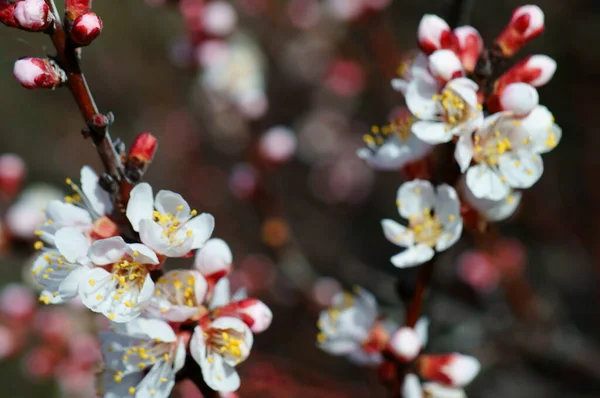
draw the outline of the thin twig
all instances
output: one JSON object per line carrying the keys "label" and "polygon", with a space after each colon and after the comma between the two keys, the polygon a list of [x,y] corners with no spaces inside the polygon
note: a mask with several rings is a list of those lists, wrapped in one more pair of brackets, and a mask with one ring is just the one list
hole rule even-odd
{"label": "thin twig", "polygon": [[123,182],[123,164],[109,134],[109,126],[112,121],[112,115],[104,115],[99,112],[80,65],[79,50],[70,40],[64,28],[54,0],[45,0],[54,16],[54,21],[48,33],[57,52],[56,61],[65,72],[67,76],[67,84],[86,124],[84,134],[91,137],[103,164],[106,173],[110,178],[108,189],[113,196],[114,204],[123,205],[127,198],[121,197],[129,193],[127,189],[121,190],[122,196],[118,195],[120,189],[119,184]]}

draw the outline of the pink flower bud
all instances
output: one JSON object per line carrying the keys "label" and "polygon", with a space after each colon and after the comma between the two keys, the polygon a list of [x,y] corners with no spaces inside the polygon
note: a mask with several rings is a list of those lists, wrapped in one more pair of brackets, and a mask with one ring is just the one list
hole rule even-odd
{"label": "pink flower bud", "polygon": [[214,1],[207,4],[206,5],[203,11],[202,18],[204,30],[209,34],[215,36],[225,36],[231,33],[235,29],[237,22],[237,14],[232,5],[224,1]]}
{"label": "pink flower bud", "polygon": [[407,327],[402,327],[393,334],[389,342],[389,348],[398,358],[400,360],[404,362],[409,362],[416,358],[422,349],[421,341],[414,329]]}
{"label": "pink flower bud", "polygon": [[132,145],[129,151],[129,156],[130,160],[133,160],[144,164],[152,162],[158,147],[158,140],[151,133],[145,132],[138,135]]}
{"label": "pink flower bud", "polygon": [[470,26],[465,26],[454,29],[453,34],[457,43],[457,54],[464,68],[468,72],[473,72],[476,66],[478,60],[483,49],[483,40],[477,30]]}
{"label": "pink flower bud", "polygon": [[511,111],[520,116],[528,115],[539,103],[539,97],[536,89],[532,86],[526,83],[512,83],[505,87],[500,97],[500,105],[502,110]]}
{"label": "pink flower bud", "polygon": [[50,24],[52,20],[52,17],[48,6],[44,0],[22,0],[15,4],[14,17],[18,25],[25,30],[36,31],[45,30]]}
{"label": "pink flower bud", "polygon": [[422,18],[419,24],[418,31],[418,44],[422,51],[429,55],[437,50],[450,47],[453,39],[449,25],[441,18],[436,15],[426,14]]}
{"label": "pink flower bud", "polygon": [[237,314],[250,328],[253,333],[260,333],[266,330],[271,324],[273,316],[272,312],[268,306],[260,300],[252,298],[248,298],[237,302]]}
{"label": "pink flower bud", "polygon": [[544,13],[538,6],[532,5],[526,5],[517,8],[513,14],[510,22],[496,40],[496,43],[500,48],[505,56],[509,57],[513,55],[528,42],[541,34],[544,30]]}
{"label": "pink flower bud", "polygon": [[461,62],[455,53],[450,50],[444,49],[442,50],[438,50],[429,56],[429,70],[435,77],[443,83],[445,83],[453,79],[464,76],[464,71]]}
{"label": "pink flower bud", "polygon": [[439,355],[422,355],[419,362],[419,367],[420,375],[424,378],[454,387],[463,387],[467,385],[476,377],[480,370],[480,363],[476,358],[455,353],[451,354]]}
{"label": "pink flower bud", "polygon": [[89,11],[76,18],[72,26],[71,32],[71,39],[76,43],[82,46],[87,46],[99,36],[102,30],[103,26],[102,20],[93,12]]}
{"label": "pink flower bud", "polygon": [[555,73],[557,66],[556,61],[545,55],[534,55],[526,58],[511,68],[499,78],[498,85],[499,89],[501,89],[508,84],[516,82],[521,82],[528,83],[535,87],[539,87],[549,82]]}
{"label": "pink flower bud", "polygon": [[66,74],[58,66],[55,62],[49,59],[33,58],[22,58],[15,62],[13,72],[15,77],[23,87],[31,89],[36,88],[47,88],[52,89],[61,85],[66,79]]}
{"label": "pink flower bud", "polygon": [[10,197],[14,196],[19,192],[21,185],[26,173],[26,166],[22,158],[14,154],[5,154],[0,156],[0,192]]}
{"label": "pink flower bud", "polygon": [[292,130],[283,126],[277,126],[268,130],[261,138],[259,144],[259,149],[262,156],[269,161],[279,164],[285,163],[292,158],[296,150],[297,144],[297,140]]}

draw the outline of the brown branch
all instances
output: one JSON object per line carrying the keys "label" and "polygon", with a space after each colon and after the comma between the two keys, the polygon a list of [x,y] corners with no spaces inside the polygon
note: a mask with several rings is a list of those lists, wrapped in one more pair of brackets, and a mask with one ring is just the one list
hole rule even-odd
{"label": "brown branch", "polygon": [[83,130],[84,135],[91,137],[103,164],[106,174],[110,177],[104,179],[104,186],[111,194],[116,205],[114,210],[120,210],[127,199],[128,189],[120,189],[123,195],[119,196],[120,184],[127,183],[123,178],[123,163],[109,135],[109,126],[112,121],[112,114],[104,115],[99,112],[80,65],[80,51],[70,39],[64,28],[54,0],[45,0],[52,12],[54,21],[48,30],[48,34],[57,52],[56,59],[57,63],[65,72],[67,76],[67,84],[86,124]]}
{"label": "brown branch", "polygon": [[435,265],[435,258],[420,266],[419,273],[414,295],[408,307],[406,319],[406,325],[411,328],[415,326],[421,315],[424,299],[432,278]]}

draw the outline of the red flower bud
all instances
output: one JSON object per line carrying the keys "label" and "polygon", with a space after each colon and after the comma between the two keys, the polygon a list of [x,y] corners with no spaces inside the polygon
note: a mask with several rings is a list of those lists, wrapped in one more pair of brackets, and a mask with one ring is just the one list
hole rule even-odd
{"label": "red flower bud", "polygon": [[13,72],[15,77],[23,87],[31,89],[36,88],[47,88],[52,89],[57,87],[66,81],[66,75],[64,71],[61,70],[55,62],[49,59],[33,58],[22,58],[15,62]]}
{"label": "red flower bud", "polygon": [[419,24],[418,31],[418,45],[425,54],[429,55],[437,50],[441,49],[452,48],[453,36],[449,26],[443,19],[435,15],[429,14],[425,14],[422,18]]}
{"label": "red flower bud", "polygon": [[456,40],[457,46],[456,52],[464,68],[468,72],[473,72],[476,66],[478,60],[483,49],[483,40],[477,30],[470,26],[463,26],[458,28],[454,29],[453,34]]}
{"label": "red flower bud", "polygon": [[151,134],[146,132],[138,135],[135,140],[131,147],[129,152],[129,156],[130,160],[145,164],[150,163],[153,159],[157,150],[158,142],[157,138]]}
{"label": "red flower bud", "polygon": [[90,10],[91,6],[91,0],[65,0],[65,13],[68,20],[74,20],[85,13]]}
{"label": "red flower bud", "polygon": [[0,22],[5,25],[11,27],[18,27],[17,23],[14,16],[14,11],[17,3],[11,3],[7,0],[0,0]]}
{"label": "red flower bud", "polygon": [[531,40],[540,35],[544,30],[544,13],[538,6],[532,5],[520,6],[515,10],[509,23],[500,35],[496,40],[496,44],[500,47],[504,56],[509,57],[515,54],[517,51]]}
{"label": "red flower bud", "polygon": [[455,353],[451,354],[439,355],[421,355],[419,362],[419,373],[424,378],[450,386],[457,387],[463,387],[470,383],[477,375],[480,369],[480,363],[476,358]]}
{"label": "red flower bud", "polygon": [[94,12],[90,11],[81,15],[75,19],[71,29],[71,39],[76,43],[82,46],[86,46],[88,45],[99,36],[103,27],[102,21]]}

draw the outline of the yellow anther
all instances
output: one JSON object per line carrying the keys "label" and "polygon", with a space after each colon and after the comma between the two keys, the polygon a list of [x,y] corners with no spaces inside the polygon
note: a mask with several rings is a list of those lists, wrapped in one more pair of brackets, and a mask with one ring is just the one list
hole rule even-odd
{"label": "yellow anther", "polygon": [[95,286],[96,282],[94,279],[90,279],[88,282],[90,286],[93,286],[91,287]]}
{"label": "yellow anther", "polygon": [[41,241],[36,241],[34,244],[34,249],[36,250],[40,250],[44,247],[44,243]]}
{"label": "yellow anther", "polygon": [[134,387],[130,387],[128,391],[130,395],[134,395],[136,392],[136,388]]}

